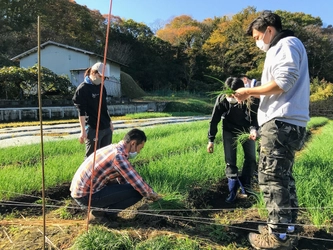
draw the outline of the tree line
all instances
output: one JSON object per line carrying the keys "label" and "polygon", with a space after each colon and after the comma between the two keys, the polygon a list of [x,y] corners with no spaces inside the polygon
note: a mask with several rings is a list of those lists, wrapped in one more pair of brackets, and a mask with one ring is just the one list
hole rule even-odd
{"label": "tree line", "polygon": [[[204,92],[213,91],[221,88],[221,83],[215,81],[212,77],[223,80],[230,76],[237,76],[241,74],[246,74],[254,78],[260,78],[265,55],[255,45],[253,39],[244,33],[250,22],[260,13],[253,7],[249,6],[232,16],[225,16],[208,18],[200,22],[187,15],[176,16],[168,23],[154,32],[145,23],[139,23],[131,19],[125,19],[115,16],[111,17],[108,47],[108,57],[125,65],[122,70],[133,77],[140,87],[146,91],[167,90],[177,91],[182,90],[193,92]],[[78,5],[72,0],[0,0],[0,67],[16,65],[9,59],[36,46],[37,42],[37,15],[41,18],[41,43],[50,40],[94,52],[103,56],[108,17],[97,10],[91,10],[84,6]],[[275,12],[282,17],[284,29],[291,29],[303,42],[308,52],[309,66],[311,78],[322,79],[333,83],[333,29],[332,24],[324,28],[321,18],[300,12],[291,12],[280,10]]]}

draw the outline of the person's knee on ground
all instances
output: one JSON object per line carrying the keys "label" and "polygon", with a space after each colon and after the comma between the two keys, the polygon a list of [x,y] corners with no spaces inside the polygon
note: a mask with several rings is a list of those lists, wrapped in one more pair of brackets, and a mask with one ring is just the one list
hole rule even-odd
{"label": "person's knee on ground", "polygon": [[120,211],[108,211],[104,214],[106,215],[108,219],[113,220],[117,220],[119,212]]}

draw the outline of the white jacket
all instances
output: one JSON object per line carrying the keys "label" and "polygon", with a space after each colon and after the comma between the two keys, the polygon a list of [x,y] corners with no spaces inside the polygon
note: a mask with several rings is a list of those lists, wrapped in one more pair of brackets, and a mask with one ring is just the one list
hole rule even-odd
{"label": "white jacket", "polygon": [[307,54],[303,44],[299,39],[293,36],[288,36],[278,41],[276,45],[272,46],[267,52],[261,81],[262,85],[271,81],[274,80],[280,88],[284,90],[284,92],[280,94],[261,96],[258,112],[258,120],[259,126],[273,119],[275,119],[290,123],[295,125],[305,127],[310,118],[309,113],[310,79],[309,80],[308,61]]}

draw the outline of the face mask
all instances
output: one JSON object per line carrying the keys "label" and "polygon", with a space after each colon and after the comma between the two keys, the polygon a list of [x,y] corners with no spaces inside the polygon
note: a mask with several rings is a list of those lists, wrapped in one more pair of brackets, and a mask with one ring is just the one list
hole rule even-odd
{"label": "face mask", "polygon": [[256,41],[256,46],[261,50],[265,52],[267,52],[270,46],[270,44],[266,44],[263,39],[264,39],[265,35],[267,31],[267,28],[264,34],[262,39]]}
{"label": "face mask", "polygon": [[94,75],[90,75],[90,78],[93,84],[96,85],[100,85],[101,83],[101,79],[102,81],[101,77],[99,77],[98,78],[97,73]]}
{"label": "face mask", "polygon": [[[132,159],[136,157],[138,153],[135,151],[136,152],[129,152],[129,159]],[[132,145],[131,144],[130,151],[131,151],[131,149]],[[136,145],[135,148],[137,147]]]}
{"label": "face mask", "polygon": [[136,152],[129,152],[129,159],[132,159],[136,157],[138,153]]}
{"label": "face mask", "polygon": [[231,104],[233,104],[237,103],[237,100],[235,98],[231,97],[226,97],[227,101]]}
{"label": "face mask", "polygon": [[97,78],[93,80],[92,81],[94,85],[100,85],[101,83],[101,78]]}

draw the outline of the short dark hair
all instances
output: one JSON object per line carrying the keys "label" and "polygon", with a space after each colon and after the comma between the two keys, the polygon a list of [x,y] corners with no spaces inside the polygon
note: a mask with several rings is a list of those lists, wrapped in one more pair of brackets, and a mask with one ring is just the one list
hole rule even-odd
{"label": "short dark hair", "polygon": [[237,77],[242,78],[244,78],[245,77],[249,79],[251,78],[249,76],[245,74],[242,74]]}
{"label": "short dark hair", "polygon": [[251,22],[247,29],[246,34],[252,37],[253,29],[255,29],[261,32],[265,32],[265,31],[268,26],[273,26],[279,33],[282,29],[282,24],[280,16],[276,14],[271,11],[267,10],[264,11],[255,19]]}
{"label": "short dark hair", "polygon": [[225,85],[229,88],[230,88],[235,91],[236,90],[242,87],[244,87],[244,83],[240,78],[234,77],[228,77],[225,82]]}
{"label": "short dark hair", "polygon": [[123,140],[127,143],[128,143],[133,140],[134,140],[138,143],[136,144],[140,144],[144,141],[145,143],[147,140],[147,138],[145,134],[142,130],[136,129],[132,129],[125,135]]}

